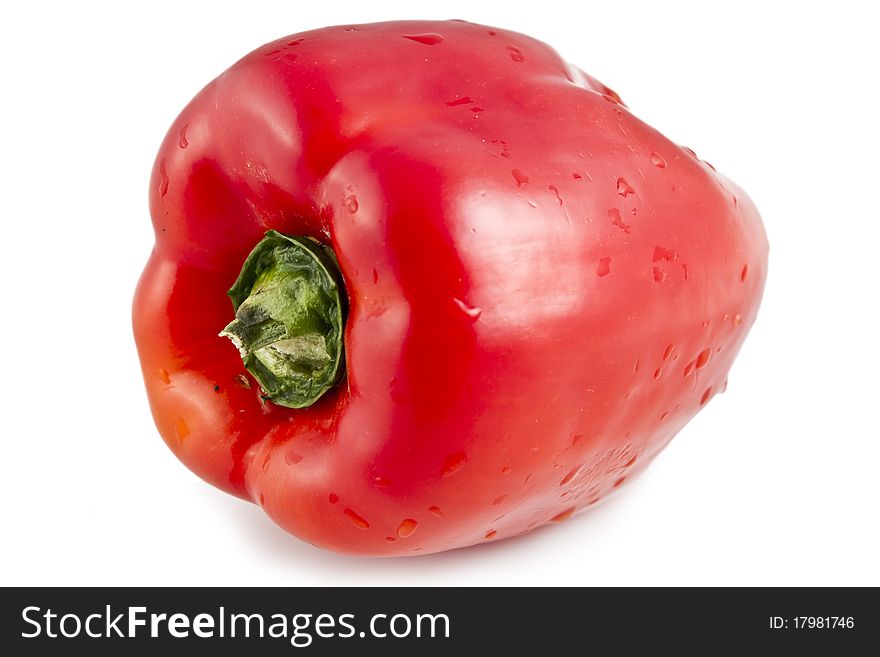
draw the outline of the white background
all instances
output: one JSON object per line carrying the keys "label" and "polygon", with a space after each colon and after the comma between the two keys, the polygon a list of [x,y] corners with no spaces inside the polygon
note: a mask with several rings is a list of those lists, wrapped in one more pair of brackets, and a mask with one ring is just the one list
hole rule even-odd
{"label": "white background", "polygon": [[[880,585],[880,430],[878,424],[880,234],[876,16],[865,15],[872,4],[836,2],[821,10],[802,3],[482,2],[445,0],[432,10],[412,2],[288,2],[191,3],[15,3],[0,19],[0,184],[2,191],[2,426],[2,584],[401,585],[746,585]],[[152,425],[130,328],[130,299],[153,240],[146,198],[151,162],[167,127],[193,94],[248,50],[282,35],[327,25],[404,18],[461,18],[525,32],[553,44],[563,55],[617,90],[637,115],[708,160],[747,189],[764,216],[771,244],[770,276],[760,316],[731,374],[729,391],[712,402],[638,480],[596,511],[519,539],[434,556],[385,560],[346,557],[319,550],[284,534],[256,507],[215,490],[184,469],[164,445]]]}

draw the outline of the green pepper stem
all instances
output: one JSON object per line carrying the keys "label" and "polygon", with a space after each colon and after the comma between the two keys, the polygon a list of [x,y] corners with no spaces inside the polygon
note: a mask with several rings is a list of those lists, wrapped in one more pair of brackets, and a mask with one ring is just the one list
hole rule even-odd
{"label": "green pepper stem", "polygon": [[288,236],[270,230],[248,256],[235,283],[228,292],[237,316],[219,335],[230,339],[239,350],[244,366],[255,377],[272,403],[291,408],[303,408],[311,405],[341,380],[344,374],[344,351],[343,336],[345,308],[344,285],[335,256],[330,248],[308,237]]}

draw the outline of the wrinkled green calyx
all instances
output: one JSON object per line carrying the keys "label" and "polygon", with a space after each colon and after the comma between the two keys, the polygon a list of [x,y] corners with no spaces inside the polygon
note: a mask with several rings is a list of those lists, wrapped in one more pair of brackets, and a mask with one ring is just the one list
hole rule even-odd
{"label": "wrinkled green calyx", "polygon": [[303,408],[311,405],[341,380],[344,374],[343,332],[345,309],[344,285],[334,254],[330,248],[308,237],[289,236],[270,230],[248,256],[235,283],[228,292],[237,316],[219,335],[230,339],[239,350],[245,367],[255,378],[273,403],[290,408]]}

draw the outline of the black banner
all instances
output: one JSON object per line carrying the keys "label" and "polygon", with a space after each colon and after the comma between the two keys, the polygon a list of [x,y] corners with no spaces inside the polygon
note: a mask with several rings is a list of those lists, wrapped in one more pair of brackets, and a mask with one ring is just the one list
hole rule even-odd
{"label": "black banner", "polygon": [[487,648],[495,655],[507,650],[517,655],[560,648],[588,653],[609,644],[625,655],[646,644],[656,648],[713,654],[719,649],[736,650],[809,648],[834,654],[855,654],[855,649],[875,645],[880,637],[880,612],[875,589],[660,589],[508,588],[504,589],[406,588],[255,588],[179,589],[157,588],[22,588],[2,590],[2,644],[5,654],[63,654],[72,649],[84,649],[88,655],[117,655],[138,647],[162,651],[162,655],[192,655],[193,649],[222,654],[254,649],[261,655],[297,654],[334,655],[359,653],[447,655],[454,649]]}

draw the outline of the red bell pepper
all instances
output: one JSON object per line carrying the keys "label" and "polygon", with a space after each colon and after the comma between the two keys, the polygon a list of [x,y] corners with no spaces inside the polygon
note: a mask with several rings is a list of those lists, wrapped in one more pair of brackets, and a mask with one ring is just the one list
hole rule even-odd
{"label": "red bell pepper", "polygon": [[758,213],[744,192],[694,155],[637,119],[611,90],[563,60],[547,45],[517,33],[457,21],[387,23],[326,28],[279,39],[244,57],[199,93],[174,122],[158,153],[149,194],[157,243],[135,294],[134,327],[154,419],[168,446],[190,469],[215,486],[258,503],[283,528],[309,542],[339,551],[375,555],[422,554],[515,536],[590,508],[650,462],[695,413],[726,386],[727,373],[756,315],[765,279],[768,246]]}

